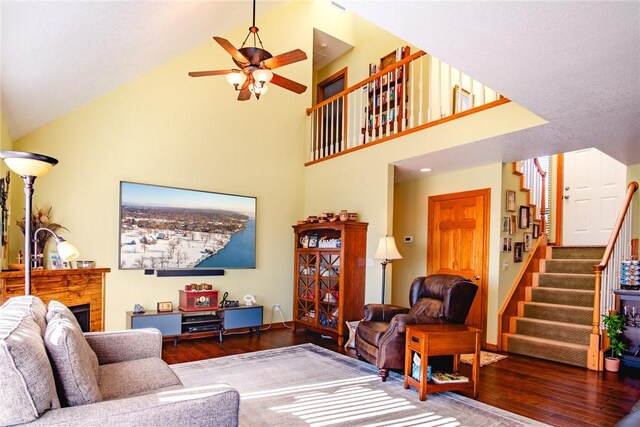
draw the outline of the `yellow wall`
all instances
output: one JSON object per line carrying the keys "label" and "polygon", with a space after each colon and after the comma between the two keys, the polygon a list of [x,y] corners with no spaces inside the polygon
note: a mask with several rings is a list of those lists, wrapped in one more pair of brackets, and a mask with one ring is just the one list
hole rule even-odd
{"label": "yellow wall", "polygon": [[[63,234],[81,250],[81,259],[96,260],[98,266],[111,268],[106,287],[106,329],[125,328],[125,314],[136,302],[153,309],[158,301],[178,301],[178,289],[194,280],[212,283],[221,291],[228,291],[232,299],[241,299],[247,293],[255,294],[259,303],[265,304],[265,322],[270,321],[272,304],[281,304],[286,318],[292,318],[292,226],[303,213],[303,159],[301,142],[305,136],[305,108],[310,105],[310,90],[301,96],[274,86],[260,101],[236,102],[236,95],[223,77],[189,78],[186,73],[193,70],[224,69],[232,65],[230,56],[209,38],[201,46],[161,66],[15,142],[15,149],[45,153],[59,159],[60,163],[46,176],[36,180],[34,200],[36,206],[53,206],[55,220],[70,229]],[[158,278],[143,275],[142,271],[119,271],[117,267],[119,186],[120,180],[253,196],[257,196],[257,268],[253,270],[226,270],[225,276],[212,278]],[[313,19],[308,2],[291,2],[260,17],[261,34],[266,46],[273,55],[298,48],[311,53]],[[311,84],[312,64],[310,59],[278,70],[282,75],[307,85]],[[246,34],[247,24],[224,36],[238,45]],[[16,253],[23,243],[20,231],[13,225],[12,253]],[[23,212],[24,197],[14,197],[13,212]],[[281,37],[283,22],[287,24],[287,34],[297,34],[295,38]]]}
{"label": "yellow wall", "polygon": [[[635,238],[640,238],[640,190],[635,193],[633,201],[633,211],[634,219],[633,223],[632,236]],[[628,167],[627,170],[627,183],[634,181],[638,182],[640,185],[640,164],[636,164]]]}
{"label": "yellow wall", "polygon": [[[393,262],[393,302],[399,305],[408,306],[409,289],[413,279],[426,274],[427,243],[428,239],[427,233],[428,197],[438,195],[487,188],[491,190],[490,203],[489,236],[488,305],[487,338],[488,343],[497,343],[497,318],[494,314],[499,306],[499,279],[500,237],[502,170],[502,164],[492,164],[448,173],[429,176],[396,184],[395,189],[395,217],[393,230],[396,242],[404,259]],[[413,236],[413,242],[408,243],[403,242],[403,236]]]}

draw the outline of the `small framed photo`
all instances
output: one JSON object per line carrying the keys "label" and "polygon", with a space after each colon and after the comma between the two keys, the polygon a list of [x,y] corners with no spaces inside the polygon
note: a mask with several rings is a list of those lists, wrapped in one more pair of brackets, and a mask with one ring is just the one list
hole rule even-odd
{"label": "small framed photo", "polygon": [[504,239],[503,237],[502,251],[505,252],[511,252],[512,250],[512,238],[506,237]]}
{"label": "small framed photo", "polygon": [[506,211],[509,212],[515,212],[516,210],[516,192],[512,190],[506,190]]}
{"label": "small framed photo", "polygon": [[533,246],[533,240],[532,233],[524,233],[524,251],[531,251]]}
{"label": "small framed photo", "polygon": [[171,302],[158,302],[157,305],[157,311],[160,312],[172,312],[173,310],[173,303]]}
{"label": "small framed photo", "polygon": [[318,236],[317,234],[313,234],[309,236],[308,247],[311,248],[317,248],[318,246]]}
{"label": "small framed photo", "polygon": [[54,269],[54,270],[58,269],[62,269],[64,268],[63,263],[58,253],[56,252],[50,252],[48,255],[49,261],[49,265],[50,269]]}
{"label": "small framed photo", "polygon": [[516,216],[514,215],[510,215],[510,219],[509,232],[510,235],[514,235],[516,232]]}
{"label": "small framed photo", "polygon": [[503,217],[502,226],[502,231],[505,232],[509,232],[510,228],[510,219],[508,216],[504,216],[506,217]]}
{"label": "small framed photo", "polygon": [[530,207],[526,206],[520,206],[519,215],[519,228],[524,229],[525,229],[529,228],[530,224]]}
{"label": "small framed photo", "polygon": [[522,262],[523,260],[524,242],[516,242],[514,245],[514,262]]}
{"label": "small framed photo", "polygon": [[453,112],[454,114],[462,112],[473,108],[474,97],[473,94],[457,85],[455,85],[453,95]]}
{"label": "small framed photo", "polygon": [[70,261],[63,261],[62,266],[63,264],[63,269],[72,269],[72,265]]}
{"label": "small framed photo", "polygon": [[540,224],[537,222],[533,222],[532,225],[532,235],[533,239],[535,239],[539,238],[540,232]]}

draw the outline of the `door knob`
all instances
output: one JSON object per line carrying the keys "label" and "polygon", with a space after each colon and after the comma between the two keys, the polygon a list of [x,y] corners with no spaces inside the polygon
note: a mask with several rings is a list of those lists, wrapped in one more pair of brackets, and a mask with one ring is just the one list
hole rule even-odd
{"label": "door knob", "polygon": [[566,195],[562,197],[566,200],[567,200],[571,197],[568,195]]}
{"label": "door knob", "polygon": [[564,189],[568,191],[569,189],[570,191],[570,187],[569,186],[565,186]]}
{"label": "door knob", "polygon": [[480,280],[480,276],[479,275],[475,275],[473,279],[476,280]]}

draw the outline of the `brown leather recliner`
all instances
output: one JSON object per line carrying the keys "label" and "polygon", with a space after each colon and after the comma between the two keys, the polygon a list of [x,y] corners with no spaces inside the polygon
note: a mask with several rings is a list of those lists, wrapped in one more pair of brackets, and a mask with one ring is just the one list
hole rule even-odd
{"label": "brown leather recliner", "polygon": [[469,280],[460,276],[444,274],[417,277],[411,285],[409,298],[411,309],[387,304],[369,304],[364,307],[364,320],[357,326],[355,341],[356,355],[377,366],[383,382],[386,381],[389,369],[403,369],[405,354],[405,325],[451,323],[464,324],[477,291],[477,286]]}

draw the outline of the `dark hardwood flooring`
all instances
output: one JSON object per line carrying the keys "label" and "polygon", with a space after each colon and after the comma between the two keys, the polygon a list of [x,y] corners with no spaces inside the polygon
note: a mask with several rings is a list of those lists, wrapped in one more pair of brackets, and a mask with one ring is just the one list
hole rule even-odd
{"label": "dark hardwood flooring", "polygon": [[[510,355],[506,359],[481,368],[478,401],[555,426],[612,426],[626,414],[640,397],[640,369],[624,368],[620,373],[596,372],[581,368],[517,355]],[[218,337],[182,340],[175,347],[169,340],[163,344],[163,358],[168,364],[179,363],[288,346],[310,342],[323,347],[355,358],[355,351],[351,349],[344,350],[338,347],[335,341],[323,338],[316,334],[299,331],[294,334],[292,330],[283,328],[263,331],[260,336],[245,334],[225,335],[223,343],[219,343]]]}

